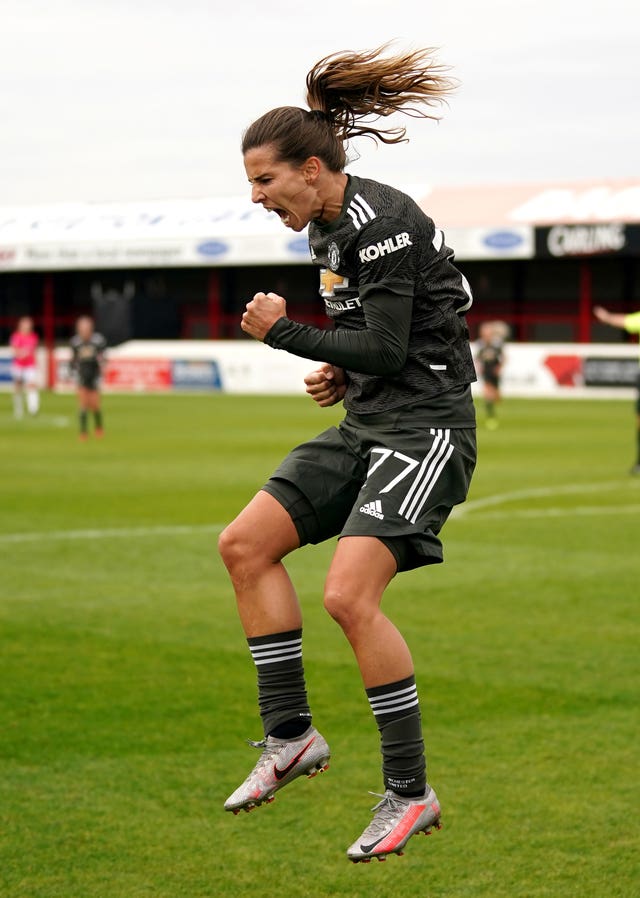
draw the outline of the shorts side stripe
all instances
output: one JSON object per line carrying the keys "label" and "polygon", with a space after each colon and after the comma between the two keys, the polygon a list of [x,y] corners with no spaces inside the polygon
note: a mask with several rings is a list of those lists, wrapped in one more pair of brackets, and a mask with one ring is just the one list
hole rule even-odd
{"label": "shorts side stripe", "polygon": [[414,524],[419,514],[432,490],[440,476],[445,465],[454,450],[453,445],[449,442],[450,430],[443,431],[439,428],[435,433],[434,443],[431,451],[425,460],[430,462],[428,468],[424,471],[419,484],[414,484],[411,491],[411,501],[407,510],[407,499],[399,511]]}
{"label": "shorts side stripe", "polygon": [[[423,461],[415,478],[413,483],[408,492],[399,510],[400,515],[404,515],[408,505],[412,501],[414,493],[418,488],[433,457],[438,452],[440,440],[436,437],[429,452]],[[434,435],[433,429],[431,432]]]}
{"label": "shorts side stripe", "polygon": [[418,517],[426,501],[436,484],[446,464],[449,460],[454,452],[454,446],[451,444],[446,444],[448,448],[445,455],[441,460],[431,479],[425,492],[414,514],[410,519],[412,523],[416,523]]}

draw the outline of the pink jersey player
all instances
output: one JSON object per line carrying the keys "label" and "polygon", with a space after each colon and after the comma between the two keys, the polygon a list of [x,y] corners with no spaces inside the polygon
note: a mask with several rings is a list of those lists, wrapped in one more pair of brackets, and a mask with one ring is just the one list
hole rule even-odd
{"label": "pink jersey player", "polygon": [[16,330],[11,336],[10,345],[13,350],[12,373],[14,384],[14,410],[16,418],[21,418],[23,414],[23,398],[25,393],[28,412],[33,415],[37,414],[39,407],[39,398],[37,384],[36,351],[39,340],[38,335],[34,332],[32,319],[25,316],[19,320]]}
{"label": "pink jersey player", "polygon": [[34,368],[36,364],[35,351],[38,345],[39,339],[37,335],[33,331],[29,332],[16,331],[11,337],[10,342],[14,352],[13,364],[19,368]]}

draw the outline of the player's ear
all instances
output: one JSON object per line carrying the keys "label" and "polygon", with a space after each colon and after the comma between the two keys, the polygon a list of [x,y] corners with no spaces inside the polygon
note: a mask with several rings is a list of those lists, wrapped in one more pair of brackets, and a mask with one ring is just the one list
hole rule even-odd
{"label": "player's ear", "polygon": [[312,156],[306,160],[302,167],[302,173],[307,183],[310,184],[314,183],[317,179],[321,171],[322,163],[318,157]]}

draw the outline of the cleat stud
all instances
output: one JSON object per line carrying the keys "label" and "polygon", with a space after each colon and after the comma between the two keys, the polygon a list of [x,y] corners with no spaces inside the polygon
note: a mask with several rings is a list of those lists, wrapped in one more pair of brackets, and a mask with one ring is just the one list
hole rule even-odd
{"label": "cleat stud", "polygon": [[381,862],[386,861],[386,855],[378,855],[378,861]]}
{"label": "cleat stud", "polygon": [[238,808],[235,809],[234,808],[232,812],[234,816],[236,816],[240,813],[240,809]]}
{"label": "cleat stud", "polygon": [[371,861],[371,859],[369,858],[362,858],[361,861],[361,863],[370,863]]}
{"label": "cleat stud", "polygon": [[395,852],[398,857],[404,856],[404,851],[400,850],[399,850]]}
{"label": "cleat stud", "polygon": [[440,830],[443,828],[443,824],[439,821],[437,821],[434,825],[434,826],[436,830]]}

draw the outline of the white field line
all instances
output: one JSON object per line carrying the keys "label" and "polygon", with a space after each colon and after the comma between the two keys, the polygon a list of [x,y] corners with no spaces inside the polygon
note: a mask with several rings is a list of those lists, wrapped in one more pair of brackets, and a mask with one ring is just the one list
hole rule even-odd
{"label": "white field line", "polygon": [[71,417],[59,415],[48,415],[39,413],[37,416],[32,417],[26,414],[22,420],[16,420],[12,415],[0,416],[0,425],[21,425],[26,428],[33,427],[46,427],[65,428],[69,426],[71,421]]}
{"label": "white field line", "polygon": [[455,517],[464,517],[474,512],[527,499],[545,498],[563,495],[581,495],[602,492],[615,489],[619,490],[623,486],[627,492],[631,484],[619,480],[609,482],[578,484],[570,484],[533,488],[495,494],[475,500],[469,501],[454,509]]}
{"label": "white field line", "polygon": [[[225,525],[217,523],[198,525],[163,525],[155,526],[27,532],[0,534],[0,544],[9,544],[63,540],[84,540],[184,535],[203,533],[220,533]],[[470,513],[529,498],[543,498],[553,496],[602,492],[622,486],[621,480],[592,484],[568,484],[559,486],[535,488],[498,494],[471,501],[455,508],[451,519],[466,518]],[[525,509],[506,511],[494,511],[482,515],[480,519],[561,517],[640,513],[640,505],[579,506],[564,508]]]}
{"label": "white field line", "polygon": [[640,504],[633,505],[603,506],[582,506],[558,508],[530,509],[488,512],[482,515],[481,520],[508,520],[529,519],[597,516],[631,514],[640,515]]}
{"label": "white field line", "polygon": [[8,544],[62,540],[84,540],[103,539],[185,535],[203,533],[220,533],[225,525],[219,524],[207,524],[203,525],[177,525],[119,528],[70,530],[31,532],[0,534],[0,544]]}

